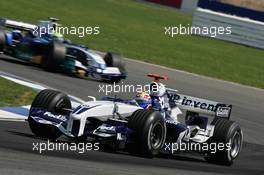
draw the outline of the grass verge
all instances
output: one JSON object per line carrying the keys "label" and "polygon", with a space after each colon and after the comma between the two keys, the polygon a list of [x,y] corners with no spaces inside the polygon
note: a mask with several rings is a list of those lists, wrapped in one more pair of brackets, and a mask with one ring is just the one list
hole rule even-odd
{"label": "grass verge", "polygon": [[1,0],[0,15],[9,18],[36,23],[38,20],[45,19],[49,16],[54,16],[60,18],[63,26],[100,26],[101,32],[99,35],[80,38],[76,36],[67,36],[72,40],[89,46],[94,49],[102,51],[112,51],[121,53],[125,56],[186,71],[235,82],[260,88],[264,88],[264,51],[244,46],[207,38],[195,36],[178,36],[174,38],[170,38],[164,35],[164,26],[172,26],[187,25],[192,23],[192,16],[189,14],[182,13],[174,9],[134,0],[100,0],[78,0],[74,1],[62,0],[29,0],[25,1],[17,0]]}
{"label": "grass verge", "polygon": [[0,78],[0,105],[1,107],[10,106],[17,106],[30,105],[33,100],[36,94],[33,90],[29,88],[15,83],[10,81],[3,78]]}

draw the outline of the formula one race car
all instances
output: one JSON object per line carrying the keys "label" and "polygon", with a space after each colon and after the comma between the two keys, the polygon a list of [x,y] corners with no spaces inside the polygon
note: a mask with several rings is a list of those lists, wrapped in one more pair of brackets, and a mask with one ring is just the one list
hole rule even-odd
{"label": "formula one race car", "polygon": [[126,78],[127,74],[124,60],[119,55],[108,53],[103,57],[89,49],[85,46],[73,43],[69,40],[65,40],[61,34],[55,32],[56,27],[58,24],[56,18],[51,18],[47,21],[40,21],[39,25],[35,25],[6,19],[0,19],[0,37],[0,52],[13,57],[36,64],[41,65],[45,70],[54,72],[59,71],[76,75],[79,77],[90,77],[100,79],[111,82],[118,82],[122,79]]}
{"label": "formula one race car", "polygon": [[[135,154],[148,157],[152,157],[158,154],[174,154],[184,150],[174,148],[179,144],[194,145],[196,149],[185,151],[193,151],[201,153],[207,161],[227,165],[231,165],[238,156],[241,150],[243,139],[242,131],[239,125],[235,122],[229,120],[232,106],[219,103],[194,97],[178,94],[176,90],[166,88],[159,80],[168,78],[153,74],[148,74],[156,80],[150,84],[150,95],[152,99],[152,108],[140,106],[140,101],[130,100],[125,100],[108,97],[98,101],[94,97],[92,101],[86,102],[73,109],[68,96],[61,92],[48,89],[41,91],[35,98],[33,102],[29,113],[28,122],[32,132],[37,136],[55,140],[63,134],[68,137],[74,139],[81,140],[89,138],[100,143],[100,147],[110,146],[114,150],[125,150]],[[179,122],[177,118],[184,114],[185,111],[186,117],[185,122]],[[163,107],[158,109],[155,104],[157,99],[161,100]],[[213,150],[209,150],[217,147],[216,145],[221,145]],[[145,93],[144,98],[148,96]],[[163,98],[168,100],[162,100]]]}

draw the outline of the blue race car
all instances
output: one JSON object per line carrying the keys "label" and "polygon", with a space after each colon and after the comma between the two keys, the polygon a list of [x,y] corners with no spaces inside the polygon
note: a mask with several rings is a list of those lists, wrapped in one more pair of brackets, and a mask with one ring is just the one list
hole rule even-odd
{"label": "blue race car", "polygon": [[[127,74],[124,60],[121,56],[109,52],[103,57],[83,45],[72,43],[71,41],[64,39],[60,33],[50,31],[50,26],[56,28],[58,19],[50,17],[48,21],[42,21],[37,25],[5,19],[0,19],[0,52],[18,59],[40,65],[45,70],[55,72],[61,72],[73,74],[79,77],[90,77],[109,82],[118,82],[121,80],[126,78]],[[45,29],[46,33],[41,33],[40,30],[42,30]]]}

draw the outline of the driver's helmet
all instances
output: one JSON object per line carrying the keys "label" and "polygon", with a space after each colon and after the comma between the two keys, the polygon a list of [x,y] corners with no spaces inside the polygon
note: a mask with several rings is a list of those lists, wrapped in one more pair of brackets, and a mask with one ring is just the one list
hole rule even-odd
{"label": "driver's helmet", "polygon": [[16,40],[20,40],[22,38],[22,34],[20,30],[14,30],[12,31],[13,39]]}
{"label": "driver's helmet", "polygon": [[161,97],[165,95],[166,91],[166,87],[161,83],[157,82],[154,82],[150,84],[149,87],[149,92],[151,96],[157,97]]}
{"label": "driver's helmet", "polygon": [[52,37],[57,40],[59,41],[63,41],[64,39],[63,35],[62,34],[58,32],[54,32],[53,34],[52,32]]}
{"label": "driver's helmet", "polygon": [[151,107],[152,102],[151,99],[150,95],[146,92],[141,92],[137,94],[135,99],[138,105],[144,109],[150,109]]}

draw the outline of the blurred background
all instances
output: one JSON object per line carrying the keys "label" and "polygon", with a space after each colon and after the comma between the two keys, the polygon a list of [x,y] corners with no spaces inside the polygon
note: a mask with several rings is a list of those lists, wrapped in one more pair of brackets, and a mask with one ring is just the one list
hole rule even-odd
{"label": "blurred background", "polygon": [[[25,1],[17,0],[0,0],[0,16],[11,19],[37,24],[39,20],[45,20],[50,16],[56,17],[60,19],[60,23],[64,26],[100,26],[100,35],[92,35],[81,38],[75,35],[68,35],[64,37],[72,40],[76,43],[84,44],[95,50],[104,51],[110,51],[120,53],[129,58],[136,59],[173,68],[207,76],[256,87],[264,88],[264,13],[263,9],[264,5],[264,0],[121,0],[78,0],[74,1],[60,0],[29,0]],[[199,35],[178,35],[173,38],[164,34],[164,28],[169,26],[172,27],[181,25],[184,26],[198,26],[202,27],[219,26],[232,26],[232,35],[219,35],[215,38]]]}

